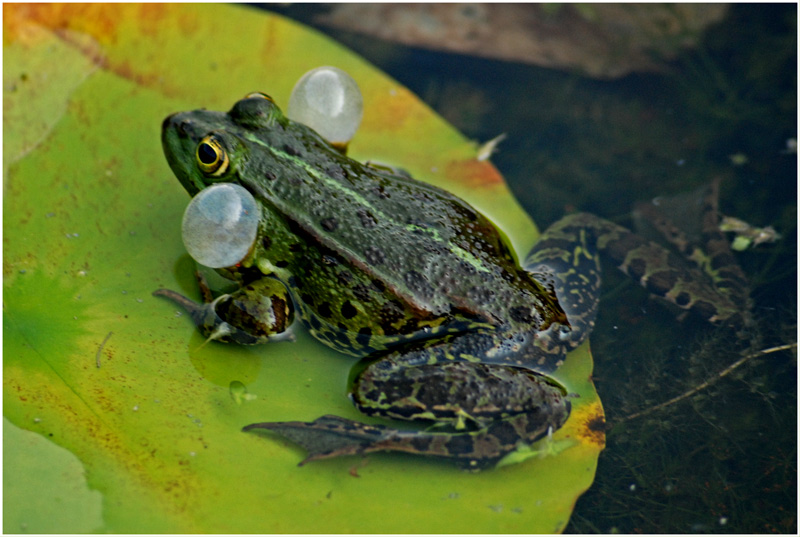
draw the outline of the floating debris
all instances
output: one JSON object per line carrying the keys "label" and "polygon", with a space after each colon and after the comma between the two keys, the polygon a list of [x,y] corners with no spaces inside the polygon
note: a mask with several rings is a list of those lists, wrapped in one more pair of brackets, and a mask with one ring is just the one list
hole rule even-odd
{"label": "floating debris", "polygon": [[738,153],[732,154],[728,156],[731,163],[735,166],[742,166],[748,163],[749,160],[746,154],[740,152]]}
{"label": "floating debris", "polygon": [[731,246],[732,250],[742,251],[760,244],[774,242],[780,239],[781,235],[777,233],[772,226],[767,226],[762,228],[756,227],[744,221],[734,217],[723,216],[718,228],[724,232],[732,232],[736,234]]}
{"label": "floating debris", "polygon": [[107,342],[113,334],[113,333],[114,332],[110,331],[101,343],[97,351],[96,356],[96,367],[99,368],[101,367],[101,363],[100,358],[104,347]]}
{"label": "floating debris", "polygon": [[506,133],[503,133],[486,142],[479,147],[477,154],[477,161],[483,161],[488,160],[495,151],[500,142],[501,142],[507,137]]}

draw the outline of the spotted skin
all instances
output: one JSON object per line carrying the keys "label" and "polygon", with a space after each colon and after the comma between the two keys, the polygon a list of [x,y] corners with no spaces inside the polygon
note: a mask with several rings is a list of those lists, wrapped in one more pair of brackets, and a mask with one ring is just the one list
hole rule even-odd
{"label": "spotted skin", "polygon": [[315,338],[338,351],[369,360],[355,378],[349,397],[365,415],[413,421],[429,426],[413,432],[325,415],[312,423],[295,422],[250,424],[245,430],[268,429],[294,440],[308,451],[307,461],[377,451],[399,451],[449,459],[468,468],[486,468],[521,447],[564,425],[571,408],[566,389],[550,378],[572,350],[590,335],[597,311],[600,285],[599,252],[603,252],[651,292],[719,323],[733,315],[727,304],[713,301],[708,287],[700,284],[665,250],[612,223],[584,213],[570,215],[550,226],[520,267],[500,232],[483,215],[454,195],[400,173],[351,160],[307,127],[287,119],[269,97],[252,95],[236,103],[228,113],[200,110],[171,115],[163,123],[162,138],[165,154],[173,172],[192,196],[213,182],[229,181],[245,187],[258,202],[261,215],[256,239],[249,253],[237,265],[217,271],[240,284],[240,290],[199,305],[169,290],[155,292],[185,307],[208,338],[247,344],[265,343],[284,335],[295,314]]}
{"label": "spotted skin", "polygon": [[[598,307],[601,278],[599,253],[604,253],[622,270],[654,294],[713,323],[735,322],[740,310],[723,299],[710,280],[662,247],[637,236],[625,228],[590,214],[578,213],[567,216],[549,227],[526,259],[525,266],[544,287],[552,288],[569,322],[535,333],[508,333],[501,330],[479,331],[442,338],[403,352],[394,353],[367,366],[357,377],[350,397],[363,414],[385,418],[449,423],[451,430],[472,427],[471,431],[451,435],[434,432],[407,432],[385,427],[368,426],[354,421],[326,416],[312,423],[294,422],[251,424],[247,429],[271,429],[304,446],[310,454],[302,463],[341,455],[379,451],[399,451],[451,458],[465,468],[479,469],[490,467],[523,443],[530,443],[564,424],[571,408],[564,391],[533,372],[549,373],[561,366],[567,353],[585,340],[593,328]],[[334,430],[337,441],[317,447],[312,431]],[[483,395],[503,394],[499,401]],[[694,298],[682,300],[685,292]],[[460,369],[464,362],[470,362],[468,368]],[[459,440],[447,441],[448,435]]]}
{"label": "spotted skin", "polygon": [[[675,200],[682,208],[699,204],[693,225],[689,225],[666,214],[667,201],[673,202],[669,198],[660,200],[660,204],[648,203],[639,203],[634,210],[634,217],[645,220],[651,225],[681,254],[682,258],[694,263],[695,270],[699,271],[710,281],[719,296],[713,301],[705,301],[714,308],[724,304],[725,311],[715,311],[706,304],[704,315],[708,318],[719,318],[724,322],[748,327],[752,322],[748,282],[731,249],[728,241],[720,229],[720,214],[718,204],[721,179],[716,178],[707,185],[690,195],[689,201],[678,195]],[[687,301],[687,293],[674,300],[682,303]],[[692,237],[685,229],[693,231]]]}

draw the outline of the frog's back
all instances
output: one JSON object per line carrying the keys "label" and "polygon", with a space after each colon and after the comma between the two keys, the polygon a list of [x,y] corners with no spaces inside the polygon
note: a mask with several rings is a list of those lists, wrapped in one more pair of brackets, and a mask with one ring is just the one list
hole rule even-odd
{"label": "frog's back", "polygon": [[[331,148],[313,132],[300,125],[292,124],[293,135],[282,134],[280,148],[266,141],[267,157],[256,163],[260,176],[268,178],[252,189],[280,212],[293,228],[303,231],[305,242],[328,254],[353,274],[341,276],[342,267],[337,268],[336,281],[367,280],[387,289],[390,297],[396,298],[406,314],[420,321],[437,319],[437,324],[450,321],[502,324],[509,320],[508,310],[516,306],[525,309],[525,320],[545,322],[531,317],[554,308],[542,288],[519,267],[501,235],[490,221],[461,199],[443,190],[404,176],[392,174],[347,158]],[[304,283],[306,296],[314,300],[313,282]],[[337,308],[328,295],[326,309]],[[320,287],[318,294],[331,294]],[[347,329],[358,328],[344,323]]]}

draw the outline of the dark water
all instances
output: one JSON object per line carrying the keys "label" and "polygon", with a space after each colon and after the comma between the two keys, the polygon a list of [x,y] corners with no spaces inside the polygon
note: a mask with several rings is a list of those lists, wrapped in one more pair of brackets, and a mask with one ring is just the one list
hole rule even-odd
{"label": "dark water", "polygon": [[[783,237],[779,242],[736,255],[750,281],[755,325],[742,340],[728,331],[687,320],[681,322],[613,269],[606,270],[604,297],[591,345],[596,359],[595,380],[611,426],[593,487],[579,499],[567,532],[684,533],[795,533],[797,529],[797,376],[795,352],[786,351],[752,359],[721,380],[716,374],[748,353],[797,341],[797,155],[787,150],[787,140],[797,136],[797,9],[794,4],[772,5],[733,5],[724,22],[708,30],[698,48],[682,53],[664,74],[637,74],[613,81],[599,81],[568,73],[518,64],[397,46],[341,31],[319,28],[351,48],[414,91],[469,137],[486,141],[505,131],[508,136],[492,159],[525,208],[542,228],[576,207],[628,225],[632,203],[694,189],[722,176],[720,211],[759,226],[773,225]],[[623,417],[668,400],[708,381],[709,386],[692,397],[643,417],[622,422]],[[313,26],[313,18],[324,6],[298,5],[279,7],[277,11]]]}

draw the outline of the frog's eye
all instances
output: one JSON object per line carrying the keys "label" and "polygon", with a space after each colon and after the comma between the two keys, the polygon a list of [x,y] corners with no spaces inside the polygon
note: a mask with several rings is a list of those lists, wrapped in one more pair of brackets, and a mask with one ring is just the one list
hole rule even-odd
{"label": "frog's eye", "polygon": [[258,204],[251,194],[244,188],[235,183],[217,183],[202,190],[191,200],[184,214],[182,225],[182,237],[188,253],[199,263],[212,268],[231,267],[247,256],[256,238],[261,214]]}
{"label": "frog's eye", "polygon": [[270,102],[274,103],[274,101],[272,97],[265,93],[261,92],[251,92],[244,97],[244,99],[257,98],[262,98],[267,100]]}
{"label": "frog's eye", "polygon": [[213,177],[219,177],[227,171],[229,164],[229,159],[227,151],[225,149],[214,135],[209,135],[201,140],[196,149],[196,161],[199,168],[203,173]]}
{"label": "frog's eye", "polygon": [[273,127],[276,123],[284,125],[289,121],[284,116],[271,97],[265,93],[257,92],[253,92],[248,94],[242,99],[234,104],[229,113],[230,117],[239,125],[253,129],[268,128]]}

